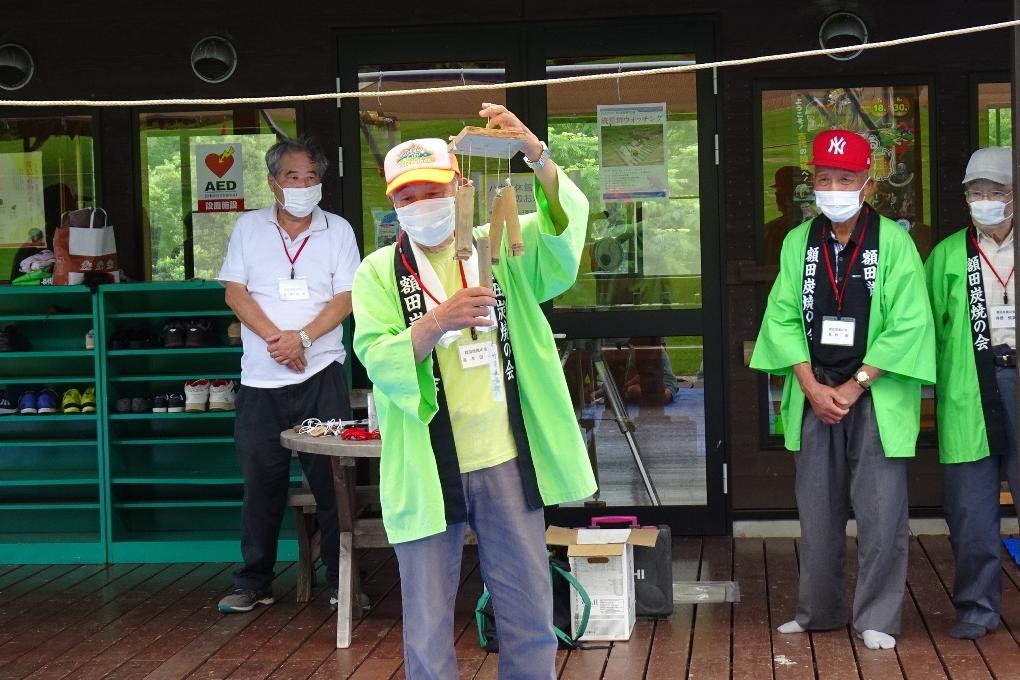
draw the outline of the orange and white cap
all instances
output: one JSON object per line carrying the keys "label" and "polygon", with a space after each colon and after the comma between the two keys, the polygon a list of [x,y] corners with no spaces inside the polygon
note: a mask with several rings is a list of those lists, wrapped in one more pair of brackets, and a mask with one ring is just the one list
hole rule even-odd
{"label": "orange and white cap", "polygon": [[448,151],[447,143],[437,138],[426,138],[405,141],[389,150],[386,155],[384,163],[385,179],[387,183],[386,194],[390,194],[397,189],[409,183],[425,181],[447,184],[459,173],[459,167],[455,156]]}

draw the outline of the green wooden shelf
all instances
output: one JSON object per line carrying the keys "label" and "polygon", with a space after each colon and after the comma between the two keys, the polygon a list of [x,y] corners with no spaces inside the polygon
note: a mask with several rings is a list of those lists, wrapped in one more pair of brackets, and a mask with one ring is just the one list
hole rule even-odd
{"label": "green wooden shelf", "polygon": [[91,320],[95,318],[92,314],[79,314],[75,313],[63,314],[49,314],[41,313],[37,314],[0,315],[0,323],[28,322],[41,321],[74,321]]}
{"label": "green wooden shelf", "polygon": [[212,354],[239,354],[243,352],[243,348],[239,346],[209,346],[211,347],[183,348],[159,348],[137,349],[111,350],[107,352],[107,357],[125,357],[158,356],[176,355],[181,356]]}
{"label": "green wooden shelf", "polygon": [[[3,441],[2,446],[15,448],[26,447],[30,448],[41,447],[66,447],[89,446],[95,446],[99,443],[94,439],[75,439],[36,439],[14,440]],[[6,482],[3,473],[0,473],[0,487]],[[26,419],[32,416],[21,416]]]}
{"label": "green wooden shelf", "polygon": [[51,469],[47,470],[0,470],[0,478],[4,487],[13,486],[38,486],[43,485],[76,486],[99,483],[99,476],[96,470],[68,470]]}
{"label": "green wooden shelf", "polygon": [[240,373],[218,373],[200,372],[201,376],[197,376],[195,372],[190,373],[172,374],[141,374],[107,375],[107,382],[158,382],[179,381],[184,382],[195,379],[199,377],[211,380],[219,379],[232,380],[236,381],[240,379]]}
{"label": "green wooden shelf", "polygon": [[217,411],[213,412],[207,411],[205,412],[157,413],[117,413],[109,415],[109,419],[114,420],[178,420],[201,419],[231,418],[235,416],[235,411]]}
{"label": "green wooden shelf", "polygon": [[116,501],[112,504],[115,509],[146,509],[169,508],[194,508],[217,507],[241,507],[243,501],[237,500],[193,499],[187,500],[158,500],[136,501]]}
{"label": "green wooden shelf", "polygon": [[29,423],[53,421],[57,420],[64,421],[74,421],[97,420],[97,413],[81,414],[68,414],[58,413],[56,414],[48,414],[4,415],[0,416],[0,424],[13,422],[24,423]]}
{"label": "green wooden shelf", "polygon": [[96,351],[92,350],[78,349],[74,350],[66,349],[64,350],[50,350],[7,352],[0,352],[0,359],[15,359],[54,358],[77,357],[94,357]]}
{"label": "green wooden shelf", "polygon": [[64,375],[56,376],[43,375],[41,376],[23,376],[8,378],[0,378],[0,383],[8,385],[19,384],[39,384],[41,385],[63,383],[73,383],[92,384],[97,382],[97,378],[93,375],[73,376],[68,376]]}
{"label": "green wooden shelf", "polygon": [[0,511],[22,511],[61,510],[84,509],[99,509],[101,504],[97,501],[77,501],[69,500],[55,501],[47,500],[45,501],[1,502],[0,503]]}
{"label": "green wooden shelf", "polygon": [[166,319],[186,317],[188,318],[199,317],[232,317],[235,315],[233,311],[228,309],[224,310],[192,310],[176,310],[133,312],[116,312],[107,314],[106,317],[110,319]]}
{"label": "green wooden shelf", "polygon": [[[220,485],[238,485],[243,484],[243,480],[236,470],[218,470],[202,469],[200,470],[181,470],[169,471],[162,474],[141,474],[137,475],[125,474],[112,475],[110,480],[112,484],[129,485],[178,485],[182,486],[197,485],[201,486]],[[303,479],[300,473],[290,474],[289,481],[295,483],[301,483]]]}
{"label": "green wooden shelf", "polygon": [[184,436],[178,437],[172,436],[155,438],[156,437],[111,439],[109,444],[119,446],[144,446],[177,445],[228,444],[233,444],[235,439],[231,436]]}

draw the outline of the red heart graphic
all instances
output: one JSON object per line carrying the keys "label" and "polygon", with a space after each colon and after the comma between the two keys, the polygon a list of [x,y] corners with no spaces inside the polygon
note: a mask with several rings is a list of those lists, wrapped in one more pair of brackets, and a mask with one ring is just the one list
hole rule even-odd
{"label": "red heart graphic", "polygon": [[223,177],[230,169],[234,163],[234,159],[233,155],[224,157],[216,153],[210,153],[205,158],[205,165],[218,177]]}

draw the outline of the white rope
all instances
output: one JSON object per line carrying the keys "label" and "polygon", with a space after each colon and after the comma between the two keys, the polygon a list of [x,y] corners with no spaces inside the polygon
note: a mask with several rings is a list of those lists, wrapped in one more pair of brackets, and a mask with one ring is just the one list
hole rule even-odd
{"label": "white rope", "polygon": [[356,99],[451,93],[455,92],[500,90],[614,79],[640,77],[692,72],[709,69],[742,66],[809,57],[830,55],[891,47],[951,37],[1020,26],[1020,19],[876,42],[835,48],[817,49],[695,64],[632,71],[621,73],[608,73],[501,83],[462,85],[386,91],[343,92],[255,97],[146,99],[134,100],[0,100],[0,106],[25,107],[110,107],[220,105],[268,103],[286,103],[304,101]]}

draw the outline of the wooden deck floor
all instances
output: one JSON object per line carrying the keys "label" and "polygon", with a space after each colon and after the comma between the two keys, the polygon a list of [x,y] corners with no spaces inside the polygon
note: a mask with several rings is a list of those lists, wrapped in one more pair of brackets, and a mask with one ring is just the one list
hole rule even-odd
{"label": "wooden deck floor", "polygon": [[[158,679],[203,678],[270,679],[402,678],[400,605],[396,563],[391,551],[376,550],[363,557],[364,589],[375,604],[369,615],[356,624],[350,649],[335,650],[335,617],[322,590],[307,605],[294,602],[295,570],[286,564],[275,586],[278,603],[244,615],[221,616],[214,605],[229,585],[232,564],[200,564],[85,566],[0,566],[0,679]],[[998,680],[1020,678],[1020,571],[1004,561],[1003,627],[976,643],[949,639],[946,633],[953,617],[948,591],[954,569],[946,537],[912,539],[903,631],[895,651],[871,652],[845,630],[809,635],[781,636],[773,628],[791,617],[795,606],[797,577],[796,546],[792,539],[677,539],[674,549],[677,580],[738,580],[743,598],[739,604],[682,605],[666,620],[639,620],[630,641],[558,654],[559,676],[565,679],[815,679],[824,680],[917,678],[921,680],[991,678]],[[496,678],[496,659],[479,649],[471,614],[481,584],[473,551],[465,560],[462,590],[456,604],[460,678]]]}

